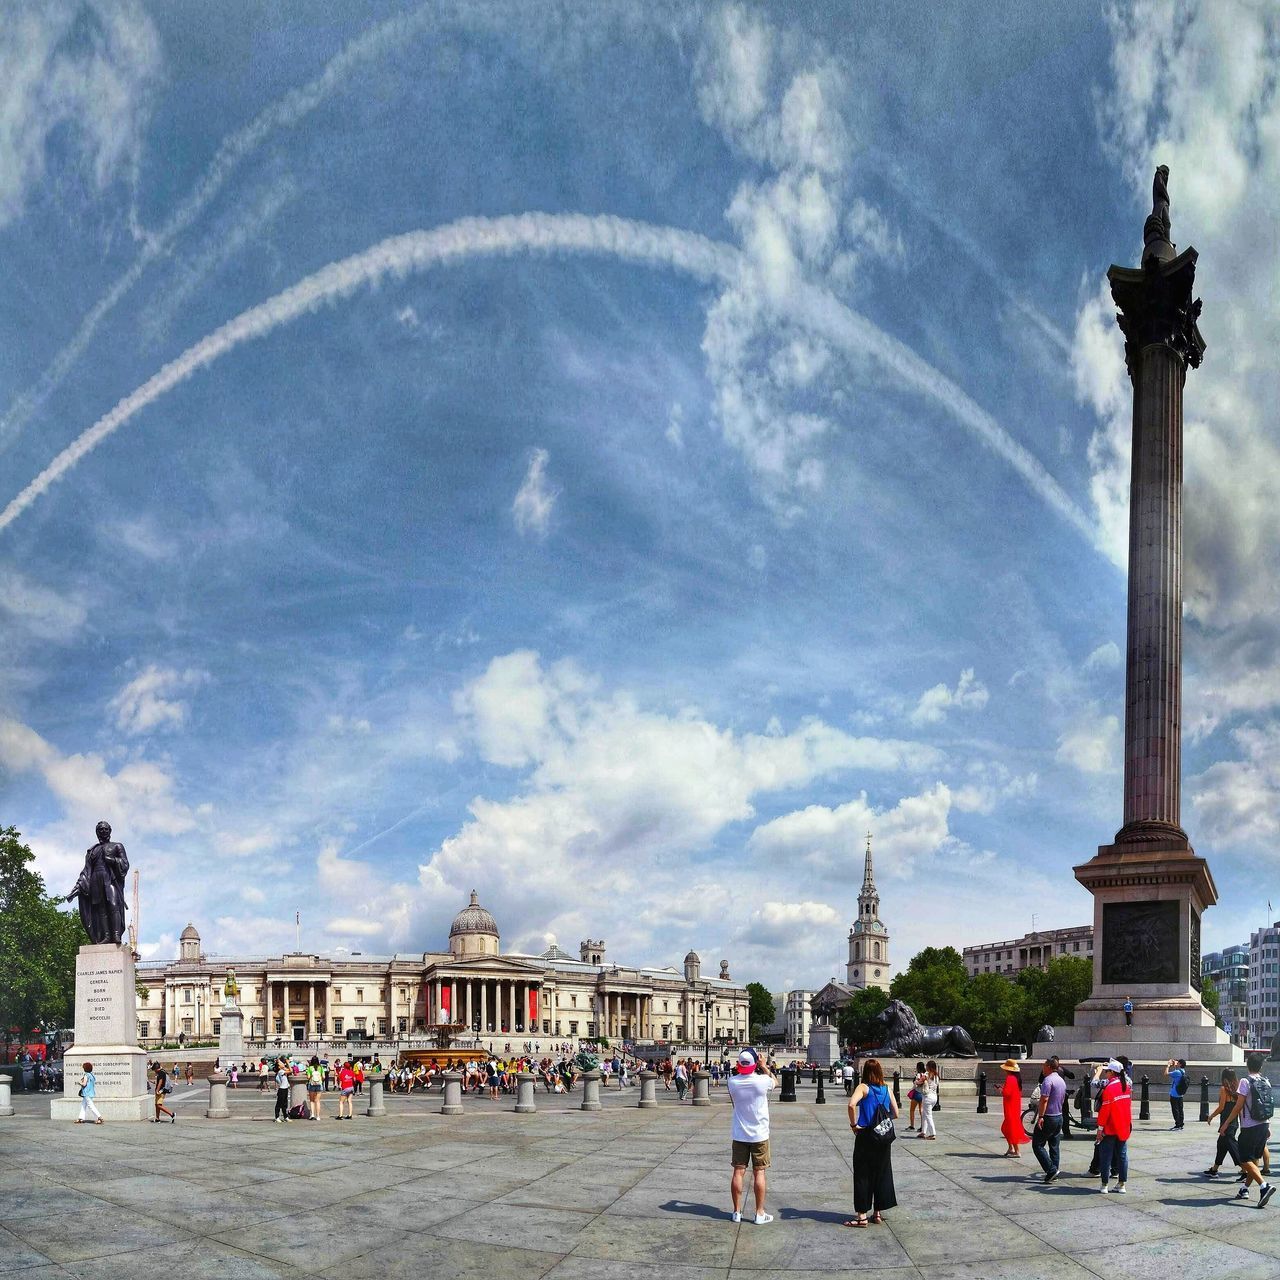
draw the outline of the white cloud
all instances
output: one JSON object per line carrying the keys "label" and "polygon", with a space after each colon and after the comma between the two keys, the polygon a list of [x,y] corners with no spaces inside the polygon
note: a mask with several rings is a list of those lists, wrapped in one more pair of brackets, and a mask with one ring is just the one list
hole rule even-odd
{"label": "white cloud", "polygon": [[521,534],[532,533],[540,537],[546,535],[558,492],[547,483],[546,472],[549,456],[547,450],[537,447],[532,453],[525,477],[512,503],[512,511],[517,529]]}
{"label": "white cloud", "polygon": [[938,782],[922,793],[901,798],[893,808],[881,811],[870,804],[865,793],[839,806],[810,805],[761,825],[751,835],[747,847],[759,858],[782,861],[787,867],[802,867],[807,874],[860,877],[866,831],[873,831],[877,876],[909,877],[920,862],[949,846],[952,840],[948,824],[953,794],[947,785]]}
{"label": "white cloud", "polygon": [[145,10],[127,0],[112,4],[59,2],[8,5],[4,17],[4,39],[0,41],[0,229],[22,215],[29,194],[46,180],[49,144],[54,137],[67,141],[98,192],[135,170],[152,89],[158,78],[161,60],[159,38]]}
{"label": "white cloud", "polygon": [[55,642],[68,642],[81,629],[87,619],[87,607],[79,597],[62,594],[32,581],[14,570],[0,567],[0,611],[28,631],[36,639]]}
{"label": "white cloud", "polygon": [[1086,773],[1099,773],[1115,770],[1118,760],[1121,733],[1118,716],[1101,714],[1096,704],[1091,705],[1069,725],[1060,736],[1055,759]]}
{"label": "white cloud", "polygon": [[941,723],[952,709],[971,710],[980,710],[985,707],[989,699],[989,690],[976,678],[973,668],[963,670],[954,689],[949,688],[945,683],[940,683],[923,693],[910,717],[912,723],[918,725]]}
{"label": "white cloud", "polygon": [[669,443],[679,451],[683,451],[684,445],[683,429],[684,423],[682,405],[678,402],[673,402],[670,409],[667,426],[664,434]]}
{"label": "white cloud", "polygon": [[1262,727],[1249,725],[1233,731],[1232,737],[1239,751],[1239,758],[1215,763],[1201,774],[1189,780],[1188,787],[1196,817],[1196,829],[1220,844],[1240,844],[1260,849],[1274,858],[1280,830],[1280,727],[1273,723]]}
{"label": "white cloud", "polygon": [[386,932],[384,922],[354,917],[344,916],[329,920],[324,926],[325,932],[332,935],[351,936],[366,938],[381,936]]}
{"label": "white cloud", "polygon": [[415,308],[407,303],[395,313],[396,320],[404,327],[410,329],[417,329],[421,323]]}
{"label": "white cloud", "polygon": [[1118,645],[1113,641],[1107,641],[1095,648],[1088,656],[1084,664],[1086,671],[1117,669],[1121,662],[1121,654]]}
{"label": "white cloud", "polygon": [[191,669],[181,671],[150,664],[141,673],[122,688],[108,704],[114,714],[116,725],[122,732],[136,736],[158,731],[171,731],[181,728],[186,724],[190,711],[190,703],[184,699],[172,696],[181,691],[191,689],[208,680],[208,672]]}
{"label": "white cloud", "polygon": [[834,936],[838,934],[840,915],[827,904],[812,901],[796,902],[766,901],[750,915],[736,936],[735,940],[757,946],[780,948],[794,946],[809,939],[815,931],[827,930]]}

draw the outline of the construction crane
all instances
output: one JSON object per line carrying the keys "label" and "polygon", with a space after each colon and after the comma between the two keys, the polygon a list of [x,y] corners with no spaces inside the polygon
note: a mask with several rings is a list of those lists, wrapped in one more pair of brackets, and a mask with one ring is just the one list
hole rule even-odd
{"label": "construction crane", "polygon": [[138,949],[139,893],[139,872],[136,868],[133,873],[133,880],[131,904],[131,920],[128,926],[129,945],[135,961],[140,958]]}

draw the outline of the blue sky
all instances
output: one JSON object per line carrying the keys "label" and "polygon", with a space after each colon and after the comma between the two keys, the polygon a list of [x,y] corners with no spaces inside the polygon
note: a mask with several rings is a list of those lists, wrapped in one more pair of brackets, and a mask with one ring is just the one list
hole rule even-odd
{"label": "blue sky", "polygon": [[1033,6],[929,6],[556,5],[508,3],[330,7],[160,6],[65,3],[16,9],[0,57],[0,817],[26,834],[52,887],[63,889],[103,815],[142,871],[142,950],[167,956],[190,918],[210,949],[262,952],[292,945],[297,910],[305,948],[409,951],[437,947],[474,886],[515,950],[602,936],[622,959],[675,964],[690,946],[778,989],[840,976],[868,828],[898,963],[929,942],[962,945],[1090,919],[1091,901],[1069,872],[1119,827],[1128,387],[1103,277],[1110,262],[1136,262],[1154,163],[1169,163],[1174,240],[1199,248],[1207,360],[1187,381],[1185,827],[1212,865],[1223,900],[1205,920],[1206,948],[1243,938],[1274,898],[1280,779],[1276,476],[1277,245],[1269,198],[1280,168],[1276,11],[1254,5],[1069,7],[1045,25]]}

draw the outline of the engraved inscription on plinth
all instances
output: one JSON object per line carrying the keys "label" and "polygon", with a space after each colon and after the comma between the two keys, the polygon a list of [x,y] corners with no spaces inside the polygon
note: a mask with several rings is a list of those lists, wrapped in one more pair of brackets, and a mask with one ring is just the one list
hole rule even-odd
{"label": "engraved inscription on plinth", "polygon": [[1179,977],[1179,923],[1180,903],[1174,900],[1147,902],[1103,902],[1102,957],[1102,983],[1115,985],[1177,982]]}

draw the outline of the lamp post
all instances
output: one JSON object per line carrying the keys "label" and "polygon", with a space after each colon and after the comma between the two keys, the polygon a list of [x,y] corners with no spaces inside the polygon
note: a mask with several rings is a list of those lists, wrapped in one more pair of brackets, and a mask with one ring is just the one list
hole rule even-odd
{"label": "lamp post", "polygon": [[700,1007],[704,1018],[704,1066],[709,1066],[709,1054],[710,1032],[711,1012],[714,1006],[710,996],[710,991],[708,987],[704,992],[704,997]]}

